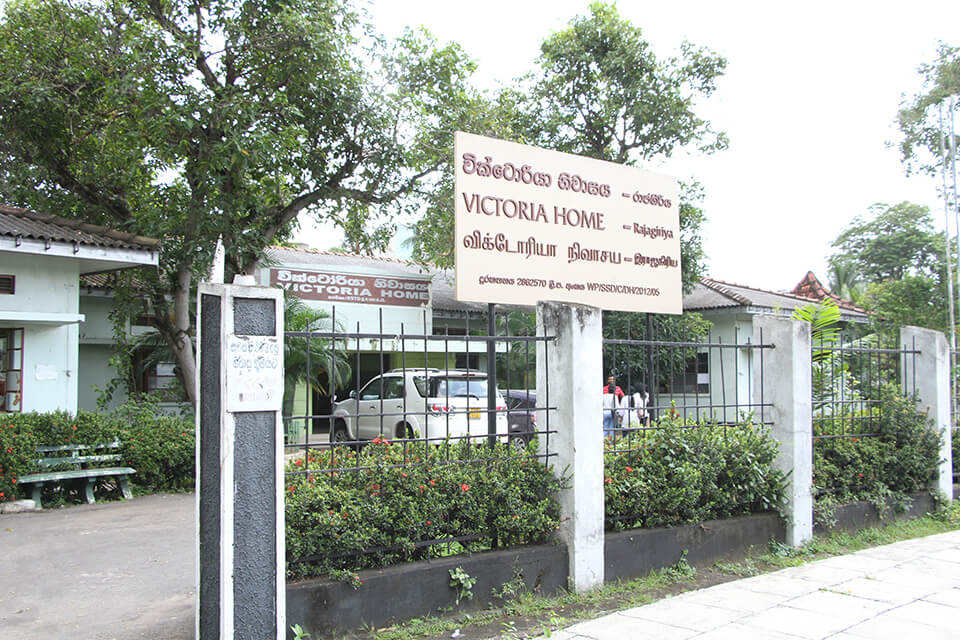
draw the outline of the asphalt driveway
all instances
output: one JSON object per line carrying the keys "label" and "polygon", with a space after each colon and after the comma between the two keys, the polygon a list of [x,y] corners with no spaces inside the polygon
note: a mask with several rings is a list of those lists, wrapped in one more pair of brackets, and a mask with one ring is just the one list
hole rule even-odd
{"label": "asphalt driveway", "polygon": [[144,496],[123,502],[110,502],[0,516],[0,640],[62,639],[77,640],[126,640],[149,638],[156,640],[188,640],[193,639],[195,584],[195,496],[190,494]]}

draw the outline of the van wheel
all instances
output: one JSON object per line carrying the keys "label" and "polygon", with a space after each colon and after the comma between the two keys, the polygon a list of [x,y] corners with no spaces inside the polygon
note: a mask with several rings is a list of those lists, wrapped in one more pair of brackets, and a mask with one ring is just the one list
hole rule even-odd
{"label": "van wheel", "polygon": [[509,442],[515,451],[520,452],[525,452],[527,447],[528,441],[526,436],[519,434],[512,434],[509,438]]}
{"label": "van wheel", "polygon": [[350,441],[349,434],[345,422],[342,420],[336,420],[332,429],[330,439],[331,443],[344,443]]}
{"label": "van wheel", "polygon": [[396,431],[396,439],[414,439],[414,433],[412,427],[408,424],[405,423],[397,426]]}

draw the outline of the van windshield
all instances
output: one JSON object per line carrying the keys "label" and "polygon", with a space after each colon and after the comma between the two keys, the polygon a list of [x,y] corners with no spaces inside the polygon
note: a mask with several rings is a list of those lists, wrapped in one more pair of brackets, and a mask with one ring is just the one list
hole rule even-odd
{"label": "van windshield", "polygon": [[486,378],[474,377],[434,377],[426,378],[422,377],[414,377],[414,383],[421,397],[443,398],[448,397],[468,397],[485,398],[487,394],[487,383]]}

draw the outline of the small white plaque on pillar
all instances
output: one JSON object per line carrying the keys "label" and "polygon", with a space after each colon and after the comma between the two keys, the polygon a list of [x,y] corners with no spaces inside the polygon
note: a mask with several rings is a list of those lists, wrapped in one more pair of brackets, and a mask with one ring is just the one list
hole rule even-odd
{"label": "small white plaque on pillar", "polygon": [[281,409],[283,392],[282,347],[280,338],[272,336],[229,335],[227,340],[226,385],[226,410],[232,412],[259,411],[273,411]]}

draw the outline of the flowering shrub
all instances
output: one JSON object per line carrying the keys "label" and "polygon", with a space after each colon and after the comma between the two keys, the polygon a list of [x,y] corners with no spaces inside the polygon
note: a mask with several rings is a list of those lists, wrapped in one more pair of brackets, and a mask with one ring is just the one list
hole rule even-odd
{"label": "flowering shrub", "polygon": [[722,518],[744,514],[779,509],[784,499],[785,477],[771,465],[777,453],[776,441],[746,421],[729,427],[712,424],[685,424],[675,413],[666,415],[655,430],[636,432],[606,443],[604,481],[608,528],[652,527]]}
{"label": "flowering shrub", "polygon": [[559,507],[555,496],[561,482],[538,460],[501,443],[492,450],[485,444],[471,444],[464,441],[437,446],[414,443],[394,443],[376,438],[358,453],[346,447],[312,451],[306,463],[302,458],[289,463],[286,485],[286,545],[289,576],[335,575],[433,556],[446,546],[422,544],[460,537],[460,547],[466,551],[545,542],[559,525]]}
{"label": "flowering shrub", "polygon": [[868,427],[873,435],[814,439],[813,481],[815,498],[822,508],[825,503],[840,504],[864,500],[877,503],[891,497],[903,502],[907,494],[927,489],[936,480],[939,461],[940,436],[931,429],[926,415],[917,411],[915,399],[904,397],[892,384],[881,388],[879,416]]}
{"label": "flowering shrub", "polygon": [[[63,412],[6,414],[0,426],[0,501],[8,501],[30,496],[21,490],[16,479],[25,474],[38,471],[36,447],[40,445],[78,444],[95,445],[120,440],[124,445],[120,451],[124,459],[119,463],[104,463],[100,466],[130,466],[137,471],[129,480],[141,492],[189,489],[194,485],[194,460],[195,442],[193,421],[164,416],[154,404],[145,399],[138,399],[105,414],[81,411],[75,416]],[[45,487],[45,491],[52,491],[55,487]]]}

